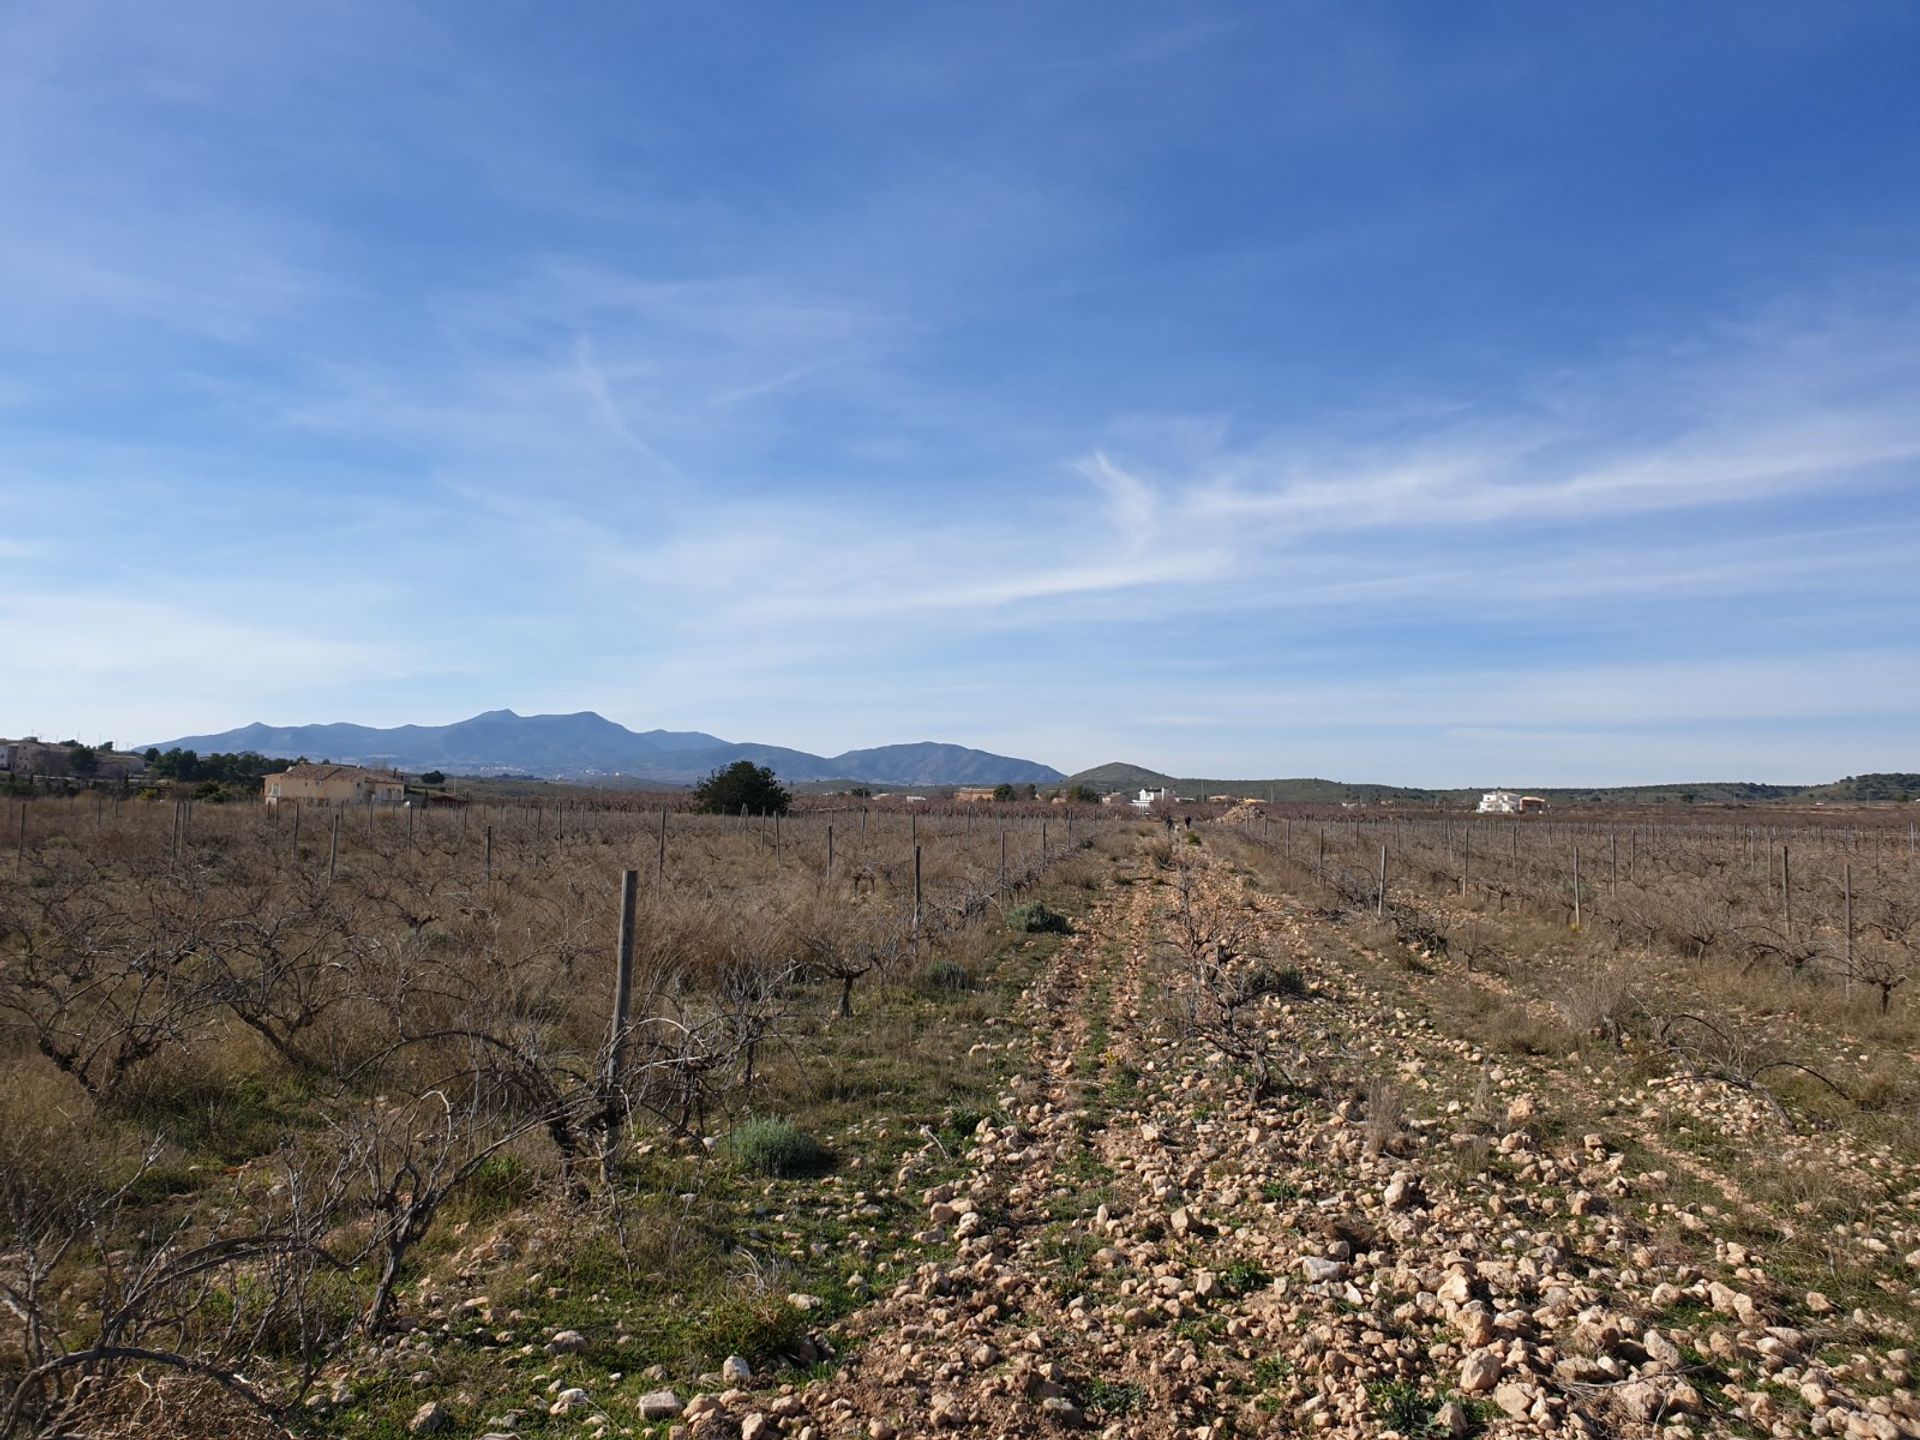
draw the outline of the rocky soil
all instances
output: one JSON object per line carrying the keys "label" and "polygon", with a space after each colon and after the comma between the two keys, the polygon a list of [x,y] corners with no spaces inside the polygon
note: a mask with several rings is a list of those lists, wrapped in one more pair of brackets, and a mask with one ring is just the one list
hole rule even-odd
{"label": "rocky soil", "polygon": [[[1535,1058],[1496,1051],[1458,1019],[1460,986],[1526,999],[1524,982],[1463,974],[1442,959],[1379,951],[1277,884],[1254,849],[1215,831],[1176,857],[1193,867],[1193,900],[1243,923],[1263,964],[1296,967],[1301,981],[1259,1001],[1256,1025],[1295,1081],[1257,1096],[1239,1068],[1183,1022],[1173,866],[1133,861],[984,1044],[1005,1050],[1015,1078],[960,1151],[933,1136],[896,1174],[835,1179],[832,1192],[849,1208],[909,1201],[920,1218],[906,1249],[850,1243],[846,1282],[870,1301],[805,1342],[810,1372],[738,1365],[648,1394],[639,1417],[672,1437],[1110,1436],[1847,1436],[1920,1436],[1920,1402],[1913,1391],[1913,1270],[1920,1265],[1920,1178],[1892,1149],[1844,1132],[1806,1133],[1787,1124],[1764,1096],[1580,1053]],[[596,1412],[590,1386],[557,1390],[539,1433],[645,1433]],[[449,1426],[431,1402],[415,1417],[418,1434]],[[1748,1182],[1756,1167],[1784,1183],[1757,1197]],[[1827,1177],[1848,1177],[1838,1209]],[[1447,1005],[1424,993],[1445,980]]]}

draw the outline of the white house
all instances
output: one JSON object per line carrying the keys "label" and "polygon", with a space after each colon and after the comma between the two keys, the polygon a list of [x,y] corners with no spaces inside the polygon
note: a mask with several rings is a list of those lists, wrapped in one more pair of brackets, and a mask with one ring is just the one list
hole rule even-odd
{"label": "white house", "polygon": [[1142,788],[1137,796],[1131,803],[1134,808],[1142,810],[1150,810],[1155,804],[1170,799],[1169,793],[1164,787],[1159,789],[1150,789]]}
{"label": "white house", "polygon": [[1546,804],[1545,798],[1501,790],[1484,792],[1477,808],[1479,814],[1521,814],[1544,809]]}

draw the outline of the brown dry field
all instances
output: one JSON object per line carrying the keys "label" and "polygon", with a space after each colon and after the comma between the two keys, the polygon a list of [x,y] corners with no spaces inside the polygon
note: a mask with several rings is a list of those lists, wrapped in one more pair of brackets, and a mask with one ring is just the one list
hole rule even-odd
{"label": "brown dry field", "polygon": [[[1920,1032],[1907,983],[1920,939],[1920,871],[1898,811],[1568,813],[1515,821],[1357,812],[1196,810],[1193,829],[1094,812],[816,810],[772,822],[672,815],[662,865],[658,816],[634,808],[391,813],[263,810],[31,801],[21,850],[0,852],[0,1435],[612,1436],[1920,1435],[1911,1371],[1920,1244]],[[622,871],[638,871],[629,1022],[610,1045]]]}

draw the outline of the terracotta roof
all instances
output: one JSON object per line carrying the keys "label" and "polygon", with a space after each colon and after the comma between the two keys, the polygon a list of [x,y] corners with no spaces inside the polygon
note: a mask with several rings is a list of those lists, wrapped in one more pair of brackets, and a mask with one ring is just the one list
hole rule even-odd
{"label": "terracotta roof", "polygon": [[317,781],[338,778],[365,778],[371,781],[384,781],[390,783],[404,783],[403,779],[388,772],[373,771],[364,767],[342,764],[323,764],[308,762],[291,765],[286,771],[279,773],[290,777]]}

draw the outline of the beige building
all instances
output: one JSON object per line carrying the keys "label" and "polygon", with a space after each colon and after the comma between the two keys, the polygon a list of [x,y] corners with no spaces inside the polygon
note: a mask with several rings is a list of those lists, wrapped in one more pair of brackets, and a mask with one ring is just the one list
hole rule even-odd
{"label": "beige building", "polygon": [[995,794],[993,787],[960,787],[955,790],[954,797],[955,802],[976,803],[993,801]]}
{"label": "beige building", "polygon": [[118,779],[143,773],[147,764],[142,756],[112,750],[110,741],[93,750],[95,765],[93,771],[83,773],[73,768],[74,753],[68,744],[45,743],[33,736],[17,740],[0,739],[0,769],[22,774],[56,777],[79,776],[94,779]]}
{"label": "beige building", "polygon": [[355,803],[400,804],[406,799],[404,777],[396,773],[374,771],[351,765],[301,763],[290,766],[288,770],[263,777],[264,802],[271,807],[283,801],[304,801],[325,804],[350,804]]}

